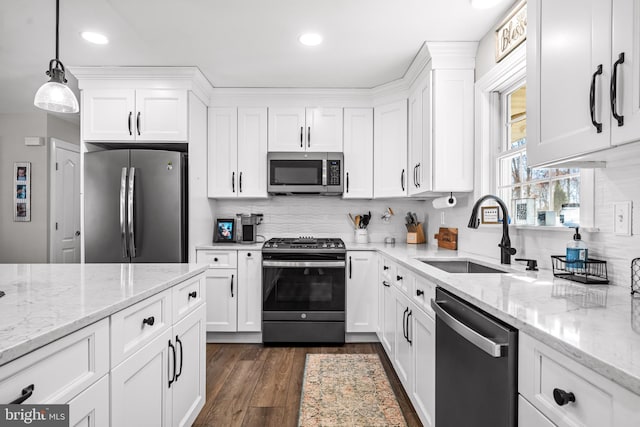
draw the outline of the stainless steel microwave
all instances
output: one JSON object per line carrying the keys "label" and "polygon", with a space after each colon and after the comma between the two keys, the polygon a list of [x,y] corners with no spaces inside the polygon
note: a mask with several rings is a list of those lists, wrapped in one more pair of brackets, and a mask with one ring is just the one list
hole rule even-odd
{"label": "stainless steel microwave", "polygon": [[310,194],[337,195],[343,193],[343,153],[297,152],[269,152],[268,157],[268,192],[272,194]]}

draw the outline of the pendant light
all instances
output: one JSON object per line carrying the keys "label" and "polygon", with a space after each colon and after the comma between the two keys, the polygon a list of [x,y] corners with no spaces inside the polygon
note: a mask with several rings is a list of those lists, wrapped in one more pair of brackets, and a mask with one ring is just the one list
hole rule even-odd
{"label": "pendant light", "polygon": [[73,92],[66,84],[65,69],[63,64],[59,59],[59,0],[56,0],[56,53],[55,58],[50,61],[48,71],[45,73],[50,77],[49,81],[41,86],[36,93],[34,100],[34,105],[39,108],[53,112],[66,113],[77,113],[79,110],[79,104]]}

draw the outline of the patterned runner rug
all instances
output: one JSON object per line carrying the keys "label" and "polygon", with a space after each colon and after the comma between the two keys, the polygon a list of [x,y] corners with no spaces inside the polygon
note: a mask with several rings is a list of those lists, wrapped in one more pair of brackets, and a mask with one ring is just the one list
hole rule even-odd
{"label": "patterned runner rug", "polygon": [[380,360],[377,354],[307,354],[299,417],[299,427],[327,426],[406,426],[406,423]]}

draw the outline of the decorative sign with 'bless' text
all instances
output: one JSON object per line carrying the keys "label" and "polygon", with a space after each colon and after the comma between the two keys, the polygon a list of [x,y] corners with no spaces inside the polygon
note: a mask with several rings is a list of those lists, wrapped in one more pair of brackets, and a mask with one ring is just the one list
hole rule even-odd
{"label": "decorative sign with 'bless' text", "polygon": [[526,39],[527,21],[527,7],[526,2],[521,2],[496,30],[496,62],[499,62]]}

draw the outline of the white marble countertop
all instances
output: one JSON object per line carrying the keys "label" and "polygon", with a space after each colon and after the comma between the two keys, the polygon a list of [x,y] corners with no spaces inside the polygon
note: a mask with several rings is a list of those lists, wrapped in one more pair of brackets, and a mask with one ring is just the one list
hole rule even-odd
{"label": "white marble countertop", "polygon": [[178,283],[205,271],[207,266],[192,264],[0,264],[0,290],[7,294],[0,298],[0,366],[53,341],[173,286]]}
{"label": "white marble countertop", "polygon": [[[586,285],[554,277],[551,271],[544,270],[536,272],[526,271],[526,264],[513,261],[511,266],[501,265],[494,260],[475,255],[420,245],[397,244],[393,246],[381,243],[363,244],[347,243],[347,250],[376,250],[442,287],[458,295],[487,312],[574,359],[604,376],[640,395],[640,298],[631,296],[628,287],[605,285]],[[470,258],[509,272],[506,274],[451,274],[423,263],[418,258]]]}

